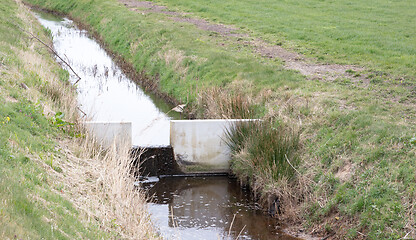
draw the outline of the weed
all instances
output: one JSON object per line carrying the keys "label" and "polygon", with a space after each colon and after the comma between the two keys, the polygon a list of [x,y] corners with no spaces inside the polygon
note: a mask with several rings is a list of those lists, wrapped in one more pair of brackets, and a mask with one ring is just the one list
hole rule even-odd
{"label": "weed", "polygon": [[409,142],[411,145],[415,146],[416,144],[416,137],[412,137]]}
{"label": "weed", "polygon": [[74,125],[74,123],[67,122],[67,121],[63,119],[65,115],[63,112],[57,112],[53,118],[51,119],[51,123],[55,126],[60,129],[65,133],[68,133],[73,136],[80,136],[80,134],[79,133],[75,133],[75,131],[73,127]]}

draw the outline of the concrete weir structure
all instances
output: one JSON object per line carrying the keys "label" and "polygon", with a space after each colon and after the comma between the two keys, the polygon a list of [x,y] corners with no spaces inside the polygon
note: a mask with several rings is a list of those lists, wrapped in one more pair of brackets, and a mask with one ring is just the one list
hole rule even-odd
{"label": "concrete weir structure", "polygon": [[175,159],[181,167],[184,172],[229,172],[229,164],[231,157],[230,149],[225,142],[226,130],[238,122],[247,121],[254,121],[249,119],[245,120],[241,119],[209,119],[205,120],[170,120],[170,143],[173,148]]}
{"label": "concrete weir structure", "polygon": [[[239,122],[248,121],[257,121],[252,119],[209,119],[205,120],[170,120],[170,146],[158,146],[148,147],[132,146],[132,124],[129,122],[85,122],[86,127],[103,147],[108,147],[115,143],[116,145],[123,144],[127,144],[132,147],[134,158],[138,165],[142,168],[146,168],[145,172],[149,174],[158,175],[176,175],[172,171],[179,174],[188,173],[229,173],[231,154],[230,150],[224,140],[228,129]],[[180,169],[166,169],[168,165],[176,166],[176,162]],[[136,153],[141,151],[146,151],[140,155]],[[171,149],[169,152],[165,149]]]}

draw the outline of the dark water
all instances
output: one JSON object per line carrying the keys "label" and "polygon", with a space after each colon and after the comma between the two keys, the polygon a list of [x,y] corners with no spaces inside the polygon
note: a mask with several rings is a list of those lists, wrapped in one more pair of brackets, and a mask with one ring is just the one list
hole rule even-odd
{"label": "dark water", "polygon": [[142,186],[148,190],[148,194],[153,197],[149,206],[149,211],[152,215],[152,219],[159,227],[163,236],[167,239],[262,239],[282,239],[280,240],[298,239],[283,234],[277,226],[279,221],[264,214],[256,203],[252,199],[249,191],[242,189],[236,180],[225,177],[208,177],[162,178],[150,177],[147,181],[142,182]]}
{"label": "dark water", "polygon": [[[160,179],[153,177],[139,184],[149,192],[153,199],[148,206],[154,223],[160,230],[161,235],[168,239],[296,239],[281,233],[277,227],[278,221],[262,213],[250,197],[249,192],[241,188],[236,181],[227,177],[185,178],[166,178]],[[38,13],[37,16],[42,25],[51,31],[54,47],[58,54],[66,59],[81,78],[77,86],[79,104],[82,111],[87,113],[90,119],[96,121],[121,121],[132,122],[133,134],[133,144],[142,146],[169,145],[169,123],[170,117],[165,113],[169,107],[161,101],[151,97],[127,77],[98,43],[89,37],[88,32],[76,28],[71,20]],[[78,79],[74,76],[69,80],[73,83]]]}

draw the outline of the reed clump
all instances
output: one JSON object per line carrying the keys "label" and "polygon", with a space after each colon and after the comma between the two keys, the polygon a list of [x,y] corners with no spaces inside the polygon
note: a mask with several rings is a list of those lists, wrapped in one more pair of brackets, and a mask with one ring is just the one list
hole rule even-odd
{"label": "reed clump", "polygon": [[295,174],[296,168],[300,164],[300,159],[297,153],[299,146],[299,134],[288,127],[282,124],[275,126],[271,121],[249,121],[247,122],[241,122],[228,130],[226,134],[226,143],[230,148],[233,156],[232,163],[232,169],[234,173],[242,179],[244,179],[250,183],[254,183],[260,179],[267,179],[277,181],[283,178],[289,179],[293,179]]}
{"label": "reed clump", "polygon": [[[270,208],[270,198],[273,202],[277,198],[286,210],[284,215],[297,215],[287,212],[295,206],[300,197],[308,188],[296,168],[301,168],[300,147],[300,132],[297,125],[289,126],[281,115],[273,113],[265,113],[266,109],[262,103],[265,99],[254,98],[252,94],[235,89],[222,89],[214,87],[199,94],[198,103],[202,110],[199,114],[206,118],[245,119],[253,119],[248,121],[242,121],[228,129],[224,139],[232,153],[231,170],[240,180],[243,184],[248,185],[263,204],[265,208]],[[260,120],[258,116],[264,116]]]}

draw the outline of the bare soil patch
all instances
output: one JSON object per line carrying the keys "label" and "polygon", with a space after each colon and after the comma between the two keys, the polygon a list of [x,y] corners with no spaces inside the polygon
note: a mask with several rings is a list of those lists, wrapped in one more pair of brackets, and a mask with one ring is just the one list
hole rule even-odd
{"label": "bare soil patch", "polygon": [[122,3],[128,8],[134,11],[135,11],[143,13],[150,13],[148,12],[160,13],[168,15],[176,16],[177,15],[186,15],[186,13],[180,13],[172,11],[168,11],[166,7],[164,6],[157,5],[152,2],[148,1],[125,0],[124,0],[118,0]]}
{"label": "bare soil patch", "polygon": [[[365,68],[351,65],[327,64],[320,64],[313,60],[297,53],[289,51],[280,46],[270,44],[259,38],[254,38],[235,27],[227,25],[212,23],[206,20],[192,17],[188,17],[189,13],[168,11],[165,6],[156,5],[155,3],[147,1],[125,0],[118,0],[131,10],[143,13],[147,13],[151,12],[155,13],[159,13],[172,16],[170,19],[177,22],[183,22],[192,24],[202,30],[218,33],[219,35],[227,37],[235,37],[235,41],[240,44],[252,47],[254,52],[264,57],[274,59],[278,59],[284,62],[285,69],[298,71],[310,79],[316,79],[328,81],[332,81],[338,78],[346,78],[356,80],[365,80],[365,78],[348,74],[347,70],[358,72],[363,71]],[[240,41],[242,37],[255,40]]]}
{"label": "bare soil patch", "polygon": [[247,42],[245,43],[254,47],[255,51],[264,57],[275,59],[281,59],[285,64],[285,69],[295,70],[306,76],[323,80],[334,80],[339,77],[351,78],[346,71],[348,70],[357,71],[361,71],[365,69],[356,66],[350,65],[328,64],[319,64],[315,63],[310,59],[306,59],[303,55],[293,52],[287,50],[280,46],[269,44],[260,39],[253,41]]}
{"label": "bare soil patch", "polygon": [[345,182],[349,180],[353,175],[354,171],[354,167],[355,167],[352,163],[348,162],[347,164],[340,169],[339,168],[338,172],[334,175],[343,182]]}
{"label": "bare soil patch", "polygon": [[10,96],[5,96],[5,101],[7,102],[16,103],[19,101],[15,98]]}
{"label": "bare soil patch", "polygon": [[128,0],[120,0],[121,4],[122,3],[129,8],[146,8],[151,9],[155,11],[161,11],[166,9],[166,7],[162,6],[156,5],[152,2],[148,1],[144,1]]}
{"label": "bare soil patch", "polygon": [[240,34],[235,32],[239,30],[238,29],[231,26],[229,26],[221,24],[214,24],[202,19],[186,17],[187,18],[181,17],[172,17],[171,19],[177,22],[184,22],[193,24],[200,29],[207,31],[215,32],[221,35],[228,36],[233,36],[235,37],[244,36],[244,34]]}

